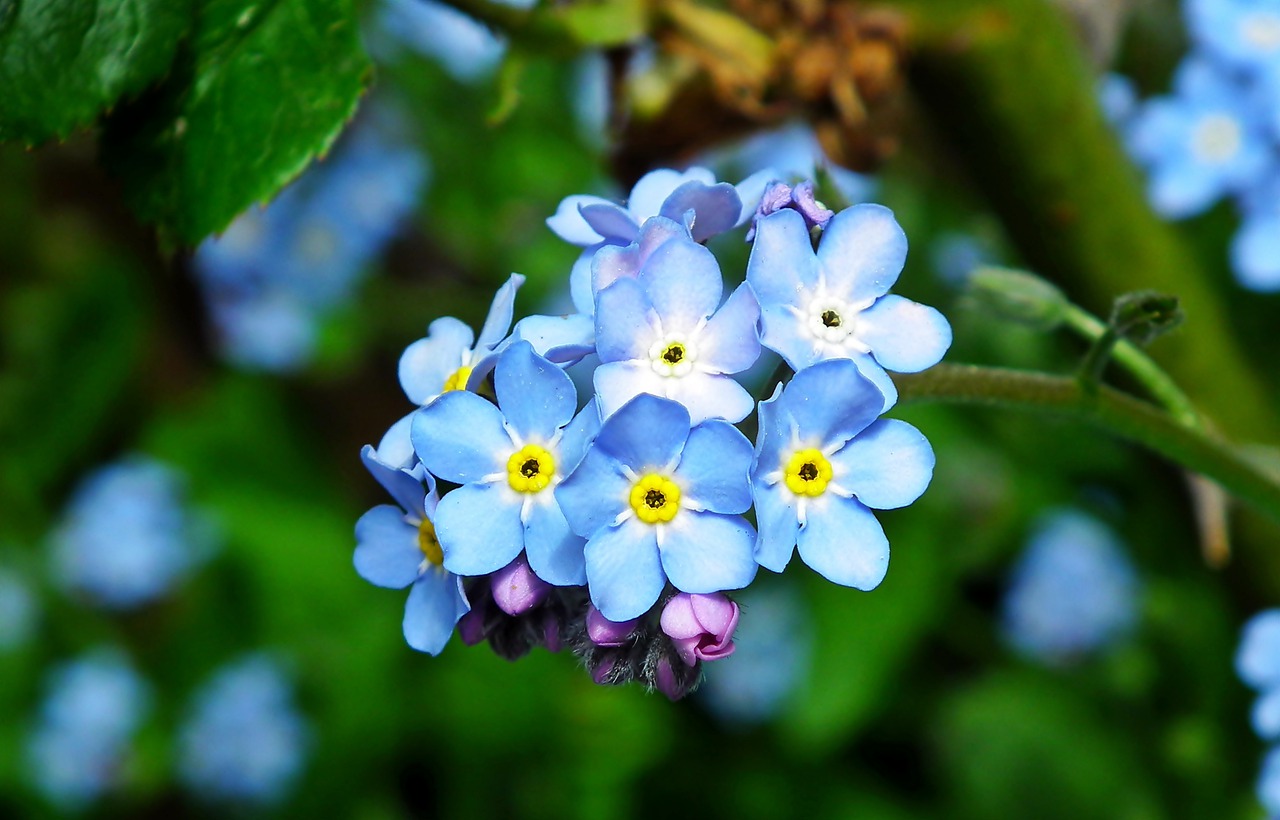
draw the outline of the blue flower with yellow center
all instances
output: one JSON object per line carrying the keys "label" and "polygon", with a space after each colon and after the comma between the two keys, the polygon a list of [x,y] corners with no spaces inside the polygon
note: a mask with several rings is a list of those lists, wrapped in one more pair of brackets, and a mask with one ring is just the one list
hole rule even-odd
{"label": "blue flower with yellow center", "polygon": [[555,491],[565,515],[574,531],[585,539],[586,578],[593,604],[609,621],[622,622],[643,615],[657,602],[667,581],[684,593],[709,593],[745,587],[753,580],[757,568],[752,556],[755,532],[742,515],[752,503],[747,478],[751,455],[751,444],[731,424],[713,419],[692,427],[688,410],[677,402],[642,393],[607,419],[579,464]]}
{"label": "blue flower with yellow center", "polygon": [[446,569],[467,576],[488,574],[508,565],[524,550],[531,568],[543,581],[560,586],[585,583],[581,540],[571,530],[555,499],[554,488],[576,463],[588,439],[598,427],[598,412],[592,403],[575,417],[576,391],[570,378],[557,366],[536,353],[528,342],[518,341],[502,354],[493,372],[497,406],[475,394],[459,391],[447,393],[417,412],[411,424],[411,441],[423,465],[435,476],[461,486],[443,497],[437,510],[436,525]]}
{"label": "blue flower with yellow center", "polygon": [[760,430],[751,477],[759,530],[755,553],[759,565],[781,573],[797,547],[803,561],[831,581],[867,591],[879,585],[887,570],[890,546],[872,510],[908,506],[924,492],[932,476],[934,456],[927,439],[911,425],[897,420],[878,419],[885,398],[851,360],[833,359],[802,370],[759,407]]}

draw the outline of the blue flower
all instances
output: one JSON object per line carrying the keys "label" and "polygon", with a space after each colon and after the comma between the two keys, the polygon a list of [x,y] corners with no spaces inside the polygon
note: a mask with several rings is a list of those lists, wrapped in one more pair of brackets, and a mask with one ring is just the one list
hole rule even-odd
{"label": "blue flower", "polygon": [[[391,56],[390,41],[403,43],[422,55],[435,59],[454,79],[465,82],[476,82],[490,75],[501,61],[506,51],[506,40],[495,35],[489,27],[464,13],[445,4],[431,0],[384,0],[379,12],[372,50],[384,59]],[[532,2],[505,2],[509,6],[528,7]]]}
{"label": "blue flower", "polygon": [[1184,10],[1189,30],[1194,40],[1215,58],[1233,67],[1250,73],[1280,63],[1280,6],[1272,2],[1259,2],[1255,0],[1186,0]]}
{"label": "blue flower", "polygon": [[355,525],[357,545],[353,563],[359,575],[377,586],[396,589],[411,587],[404,614],[403,631],[407,643],[415,649],[435,655],[442,651],[460,618],[470,609],[460,578],[445,570],[434,521],[439,501],[434,482],[421,465],[402,466],[411,461],[403,454],[390,449],[385,462],[378,451],[367,445],[361,455],[367,469],[388,491],[400,506],[380,505],[366,512]]}
{"label": "blue flower", "polygon": [[833,582],[867,591],[879,585],[887,570],[890,546],[871,509],[893,509],[911,504],[924,492],[932,476],[934,454],[926,439],[912,425],[896,420],[879,419],[884,397],[850,360],[836,359],[804,368],[760,406],[760,433],[750,477],[760,531],[754,554],[761,566],[781,573],[797,547],[803,562]]}
{"label": "blue flower", "polygon": [[211,550],[213,539],[210,522],[187,508],[182,478],[169,467],[144,457],[134,456],[92,473],[77,487],[60,524],[51,536],[54,573],[64,586],[96,604],[113,609],[129,609],[159,599],[190,574]]}
{"label": "blue flower", "polygon": [[1136,87],[1131,79],[1116,73],[1107,73],[1100,78],[1097,89],[1099,102],[1105,117],[1114,127],[1120,128],[1125,127],[1138,107],[1138,96]]}
{"label": "blue flower", "polygon": [[262,804],[276,802],[285,795],[303,766],[309,735],[307,724],[294,703],[292,688],[279,664],[267,656],[254,654],[222,669],[197,692],[178,738],[178,768],[182,779],[190,789],[206,798]]}
{"label": "blue flower", "polygon": [[1280,609],[1270,609],[1259,613],[1249,620],[1242,631],[1241,640],[1235,659],[1236,670],[1241,680],[1254,689],[1261,691],[1280,689]]}
{"label": "blue flower", "polygon": [[570,289],[578,312],[590,315],[594,310],[591,261],[597,251],[609,245],[628,245],[640,239],[641,226],[651,217],[660,216],[685,226],[695,241],[702,242],[737,225],[744,219],[742,200],[734,186],[716,181],[713,173],[704,168],[695,167],[683,172],[666,169],[652,171],[640,179],[632,189],[626,207],[600,197],[585,195],[570,196],[562,200],[555,215],[547,219],[548,226],[562,239],[585,248],[570,273]]}
{"label": "blue flower", "polygon": [[527,342],[517,342],[502,354],[493,373],[497,406],[475,394],[461,391],[447,393],[417,412],[412,421],[412,443],[423,465],[438,478],[462,485],[442,498],[434,516],[445,568],[464,576],[485,575],[510,564],[523,551],[537,576],[554,585],[577,585],[585,582],[581,539],[573,534],[555,499],[555,488],[578,461],[590,435],[598,427],[598,412],[592,403],[575,417],[577,394],[568,375],[535,352]]}
{"label": "blue flower", "polygon": [[1230,245],[1230,259],[1236,279],[1244,288],[1260,292],[1280,292],[1280,169],[1274,169],[1265,179],[1245,193],[1239,200],[1243,216],[1242,222]]}
{"label": "blue flower", "polygon": [[1023,655],[1049,665],[1061,665],[1116,642],[1132,628],[1137,616],[1138,584],[1133,567],[1113,533],[1096,519],[1076,511],[1062,511],[1045,518],[1034,530],[1027,549],[1014,568],[1002,608],[1002,621],[1006,639]]}
{"label": "blue flower", "polygon": [[97,650],[55,668],[47,677],[45,698],[40,707],[37,722],[26,742],[27,765],[36,786],[49,800],[65,809],[80,809],[110,789],[122,784],[131,742],[149,709],[150,689],[121,654],[114,650]]}
{"label": "blue flower", "polygon": [[831,357],[849,359],[884,393],[886,409],[896,401],[896,389],[884,370],[915,372],[937,364],[951,343],[951,327],[939,312],[896,295],[886,295],[897,279],[905,261],[908,240],[889,210],[878,205],[862,204],[841,211],[830,220],[814,252],[805,220],[797,211],[783,210],[759,220],[746,277],[761,306],[762,344],[779,353],[795,371]]}
{"label": "blue flower", "polygon": [[667,240],[649,255],[635,278],[620,277],[597,295],[596,342],[601,364],[595,371],[594,382],[604,416],[609,416],[630,399],[644,392],[684,403],[695,424],[711,417],[737,422],[749,415],[754,403],[749,393],[728,375],[748,369],[759,357],[760,347],[756,327],[759,310],[750,289],[740,285],[720,307],[724,283],[714,256],[704,246],[678,237]]}
{"label": "blue flower", "polygon": [[1175,95],[1150,100],[1135,114],[1128,136],[1130,151],[1149,170],[1148,197],[1158,213],[1174,219],[1190,216],[1205,210],[1223,195],[1239,192],[1254,180],[1271,162],[1270,149],[1252,112],[1250,92],[1204,60],[1189,59],[1180,66],[1175,77]]}
{"label": "blue flower", "polygon": [[656,603],[667,581],[685,593],[710,593],[747,586],[755,576],[756,566],[752,554],[755,532],[741,515],[751,504],[747,475],[751,454],[751,444],[729,423],[713,420],[691,427],[689,413],[681,404],[651,395],[639,395],[607,419],[576,469],[556,488],[556,496],[573,531],[588,540],[585,548],[586,576],[592,602],[608,620],[620,623],[642,615]]}

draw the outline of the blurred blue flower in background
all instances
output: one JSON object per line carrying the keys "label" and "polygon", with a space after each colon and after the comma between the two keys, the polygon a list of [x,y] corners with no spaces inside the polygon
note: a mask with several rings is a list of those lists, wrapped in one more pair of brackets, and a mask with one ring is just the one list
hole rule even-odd
{"label": "blurred blue flower in background", "polygon": [[1002,609],[1003,633],[1010,644],[1024,656],[1049,665],[1066,665],[1093,651],[1100,650],[1122,638],[1136,623],[1140,586],[1132,564],[1114,533],[1101,522],[1081,512],[1070,510],[1052,513],[1040,522],[1032,534],[1026,550],[1014,568]]}
{"label": "blurred blue flower in background", "polygon": [[[382,59],[394,57],[395,44],[401,44],[439,63],[454,79],[468,83],[480,81],[492,74],[506,53],[506,41],[481,22],[446,4],[429,0],[384,0],[377,13],[374,27],[369,33],[371,51]],[[538,0],[494,0],[497,4],[523,9],[532,7]]]}
{"label": "blurred blue flower in background", "polygon": [[116,610],[140,606],[166,595],[212,552],[216,533],[211,521],[187,505],[183,477],[168,466],[145,457],[134,455],[102,468],[86,477],[76,490],[50,540],[54,576],[63,587],[95,604]]}
{"label": "blurred blue flower in background", "polygon": [[384,104],[367,111],[328,158],[317,163],[266,207],[245,212],[221,236],[204,241],[193,258],[222,354],[232,363],[247,368],[281,373],[305,366],[315,351],[319,324],[324,314],[347,298],[370,263],[403,226],[420,195],[429,173],[424,158],[411,147],[400,115]]}
{"label": "blurred blue flower in background", "polygon": [[1183,7],[1189,31],[1195,43],[1215,58],[1232,67],[1247,72],[1262,70],[1280,62],[1280,4],[1265,0],[1187,0]]}
{"label": "blurred blue flower in background", "polygon": [[251,655],[222,668],[197,693],[178,740],[178,765],[181,778],[194,792],[208,799],[264,804],[273,802],[285,796],[304,766],[310,739],[309,726],[295,705],[292,685],[278,661],[264,655]]}
{"label": "blurred blue flower in background", "polygon": [[770,720],[780,712],[790,696],[804,683],[808,673],[813,641],[811,621],[801,596],[793,585],[778,582],[766,585],[756,584],[735,596],[745,615],[734,635],[736,650],[731,656],[706,666],[704,683],[699,692],[700,702],[717,718],[729,724],[757,724]]}
{"label": "blurred blue flower in background", "polygon": [[771,131],[760,132],[727,148],[715,151],[705,161],[722,172],[731,167],[756,169],[765,168],[772,169],[782,180],[799,180],[816,178],[819,169],[825,170],[839,193],[849,203],[855,204],[869,200],[876,192],[878,185],[874,178],[854,172],[836,165],[828,159],[810,125],[798,120]]}
{"label": "blurred blue flower in background", "polygon": [[38,601],[26,578],[14,570],[0,567],[0,652],[10,651],[25,645],[35,630],[39,609]]}
{"label": "blurred blue flower in background", "polygon": [[[1243,682],[1260,693],[1252,711],[1251,720],[1255,732],[1264,740],[1273,741],[1280,737],[1280,609],[1273,608],[1257,614],[1245,624],[1235,658],[1236,671]],[[1272,816],[1280,815],[1280,747],[1274,747],[1265,758],[1256,788],[1258,799]]]}
{"label": "blurred blue flower in background", "polygon": [[27,738],[26,754],[28,770],[39,793],[64,809],[80,809],[126,779],[131,740],[149,710],[150,690],[119,651],[101,648],[51,670],[46,682],[46,695],[38,714],[37,723]]}
{"label": "blurred blue flower in background", "polygon": [[1251,290],[1263,292],[1280,291],[1280,163],[1274,170],[1238,200],[1242,216],[1242,224],[1232,240],[1230,248],[1231,263],[1237,279],[1241,285]]}
{"label": "blurred blue flower in background", "polygon": [[1117,73],[1107,73],[1100,78],[1098,84],[1098,99],[1104,115],[1114,127],[1124,128],[1138,108],[1138,93],[1133,81],[1129,78]]}
{"label": "blurred blue flower in background", "polygon": [[949,284],[957,286],[965,284],[973,270],[981,266],[997,262],[997,255],[988,242],[972,234],[959,232],[948,232],[937,235],[929,247],[929,257],[935,271],[940,279]]}

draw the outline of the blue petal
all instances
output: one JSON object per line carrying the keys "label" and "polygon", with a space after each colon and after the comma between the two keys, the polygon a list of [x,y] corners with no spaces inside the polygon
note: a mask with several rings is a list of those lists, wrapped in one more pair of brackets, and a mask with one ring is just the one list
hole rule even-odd
{"label": "blue petal", "polygon": [[673,238],[691,239],[688,229],[682,224],[656,215],[645,221],[636,241],[625,247],[613,246],[602,248],[592,261],[591,284],[597,292],[621,278],[636,278],[645,263],[656,249]]}
{"label": "blue petal", "polygon": [[724,514],[741,514],[751,506],[751,496],[748,478],[752,457],[752,446],[743,434],[727,422],[711,420],[694,427],[690,432],[674,476],[683,493],[682,500],[698,509]]}
{"label": "blue petal", "polygon": [[626,404],[614,414],[606,419],[595,441],[594,447],[637,473],[652,469],[665,469],[676,464],[690,431],[689,412],[679,403],[642,393]]}
{"label": "blue petal", "polygon": [[870,381],[883,397],[883,405],[881,413],[886,412],[895,405],[898,397],[896,385],[882,367],[872,356],[865,354],[853,354],[850,358],[858,368],[861,374]]}
{"label": "blue petal", "polygon": [[627,210],[613,203],[592,203],[579,206],[580,213],[593,230],[602,236],[608,242],[618,244],[627,244],[637,239],[639,226]]}
{"label": "blue petal", "polygon": [[665,396],[684,405],[690,413],[691,423],[696,424],[709,419],[721,419],[733,422],[742,421],[754,408],[754,399],[749,392],[729,376],[707,374],[702,372],[694,372],[678,378],[654,376],[661,381]]}
{"label": "blue petal", "polygon": [[812,248],[809,232],[803,217],[795,210],[785,209],[758,220],[756,224],[756,232],[748,264],[746,278],[764,310],[772,306],[787,305],[806,307],[819,280],[820,269]]}
{"label": "blue petal", "polygon": [[491,403],[471,392],[451,391],[417,412],[412,423],[411,436],[415,450],[422,462],[431,473],[447,481],[462,484],[470,483],[498,473],[505,473],[506,461],[514,450],[514,445],[505,427],[502,413]]}
{"label": "blue petal", "polygon": [[834,471],[833,481],[845,490],[852,492],[864,505],[876,509],[893,509],[909,505],[921,496],[930,482],[935,462],[934,454],[928,440],[912,425],[896,420],[880,419],[859,434],[831,458]]}
{"label": "blue petal", "polygon": [[633,361],[600,364],[593,373],[593,385],[602,415],[608,417],[632,399],[642,394],[666,397],[673,380],[655,373],[648,363]]}
{"label": "blue petal", "polygon": [[661,320],[664,332],[691,331],[715,312],[723,295],[723,278],[715,258],[708,249],[690,240],[675,238],[660,246],[646,262],[639,276],[639,281],[644,287],[650,302]]}
{"label": "blue petal", "polygon": [[[405,511],[421,517],[426,493],[434,487],[434,482],[421,465],[415,465],[414,469],[409,470],[391,467],[378,460],[376,451],[370,445],[365,445],[361,452],[362,461],[369,472],[391,495]],[[429,484],[424,488],[424,480]]]}
{"label": "blue petal", "polygon": [[576,409],[577,393],[570,377],[561,369],[535,353],[528,342],[521,341],[506,350],[495,368],[495,389],[499,406],[509,425],[524,439],[545,443],[550,441],[557,431],[572,419]]}
{"label": "blue petal", "polygon": [[559,236],[570,243],[582,246],[588,246],[601,242],[604,238],[591,228],[580,212],[580,206],[594,204],[609,204],[607,200],[599,197],[586,195],[573,195],[565,198],[559,203],[556,214],[546,220],[548,227]]}
{"label": "blue petal", "polygon": [[1256,734],[1264,740],[1273,741],[1280,737],[1280,689],[1273,689],[1263,693],[1255,703],[1251,713],[1251,724]]}
{"label": "blue petal", "polygon": [[757,534],[742,516],[699,512],[682,508],[671,523],[664,525],[659,543],[663,569],[674,586],[684,592],[705,593],[744,588],[754,579],[758,566],[753,554]]}
{"label": "blue petal", "polygon": [[860,204],[837,213],[825,227],[816,252],[826,278],[826,292],[854,303],[863,303],[884,295],[894,284],[902,270],[907,255],[907,238],[889,209],[875,204]]}
{"label": "blue petal", "polygon": [[816,339],[807,330],[804,319],[796,315],[788,306],[776,304],[770,305],[762,301],[761,320],[762,331],[760,340],[764,346],[778,353],[796,371],[813,364],[821,359],[821,351]]}
{"label": "blue petal", "polygon": [[602,243],[587,247],[574,263],[570,273],[569,281],[571,298],[575,308],[579,312],[588,316],[593,316],[595,309],[595,293],[592,282],[593,276],[593,268],[595,255],[605,248],[614,246]]}
{"label": "blue petal", "polygon": [[525,523],[525,548],[530,567],[537,576],[548,583],[559,586],[578,586],[586,583],[584,550],[585,540],[572,532],[560,508],[553,498],[546,502],[536,501],[530,506],[528,519]]}
{"label": "blue petal", "polygon": [[581,461],[568,476],[555,487],[555,497],[572,530],[583,537],[590,537],[602,528],[611,524],[626,507],[631,482],[623,475],[617,462],[597,447],[589,447]]}
{"label": "blue petal", "polygon": [[512,322],[516,293],[525,280],[523,275],[512,273],[507,281],[497,292],[476,343],[477,350],[493,349],[505,337]]}
{"label": "blue petal", "polygon": [[373,456],[378,462],[386,466],[404,469],[409,469],[418,463],[418,459],[412,447],[410,433],[413,413],[411,412],[400,419],[389,428],[380,441]]}
{"label": "blue petal", "polygon": [[642,223],[647,219],[660,213],[664,201],[678,188],[687,181],[698,180],[708,184],[714,183],[714,177],[707,169],[691,168],[689,172],[683,173],[670,169],[660,169],[649,172],[639,179],[633,187],[628,197],[628,209],[638,223]]}
{"label": "blue petal", "polygon": [[752,469],[753,482],[757,473],[762,475],[782,468],[783,451],[789,452],[796,442],[792,442],[792,421],[789,414],[782,413],[779,409],[779,401],[785,386],[779,381],[770,397],[758,404],[758,431]]}
{"label": "blue petal", "polygon": [[522,500],[513,490],[501,483],[464,485],[444,495],[437,507],[434,523],[444,558],[444,568],[458,575],[469,576],[485,575],[502,568],[515,559],[524,547],[524,530],[520,518]]}
{"label": "blue petal", "polygon": [[655,324],[656,316],[647,293],[638,280],[625,278],[615,281],[596,295],[595,326],[597,352],[602,362],[626,361],[647,358],[649,347],[659,335]]}
{"label": "blue petal", "polygon": [[1233,238],[1230,247],[1232,265],[1237,280],[1243,287],[1260,292],[1274,292],[1280,290],[1280,217],[1268,214],[1253,217],[1247,217]]}
{"label": "blue petal", "polygon": [[405,520],[404,513],[391,505],[380,505],[369,510],[358,520],[355,530],[357,545],[354,555],[354,565],[358,574],[367,581],[381,587],[401,589],[414,582],[418,575],[418,569],[424,557],[418,545],[418,528]]}
{"label": "blue petal", "polygon": [[559,449],[559,472],[563,475],[567,475],[577,466],[591,441],[597,436],[602,424],[598,403],[593,398],[574,418],[564,430]]}
{"label": "blue petal", "polygon": [[654,528],[633,519],[618,526],[605,528],[590,539],[585,548],[586,573],[592,602],[605,618],[616,623],[636,618],[648,611],[657,601],[666,582],[659,555]]}
{"label": "blue petal", "polygon": [[1223,193],[1223,185],[1219,175],[1210,168],[1187,161],[1166,163],[1151,170],[1148,185],[1148,195],[1153,209],[1162,216],[1172,219],[1179,219],[1195,215],[1204,211]]}
{"label": "blue petal", "polygon": [[798,547],[801,558],[808,566],[835,583],[863,590],[872,590],[882,581],[887,571],[889,556],[889,544],[878,521],[870,511],[855,499],[845,499],[828,492],[808,502],[805,523],[798,535]]}
{"label": "blue petal", "polygon": [[773,168],[766,168],[754,173],[735,186],[742,207],[736,225],[740,226],[744,224],[755,215],[767,186],[772,181],[782,179],[784,175]]}
{"label": "blue petal", "polygon": [[536,353],[558,364],[574,364],[594,351],[594,325],[591,316],[579,313],[568,315],[532,315],[519,320],[512,331],[512,339],[530,342]]}
{"label": "blue petal", "polygon": [[1238,676],[1248,685],[1259,690],[1280,688],[1280,609],[1268,609],[1254,616],[1245,624],[1235,659],[1235,665]]}
{"label": "blue petal", "polygon": [[457,622],[469,609],[458,579],[450,574],[434,570],[425,573],[411,588],[406,605],[402,628],[407,643],[414,649],[436,655],[441,652],[451,636]]}
{"label": "blue petal", "polygon": [[867,344],[878,362],[886,369],[906,373],[921,371],[939,362],[951,344],[952,336],[950,325],[940,312],[931,307],[925,306],[896,295],[886,295],[857,317],[857,338]]}
{"label": "blue petal", "polygon": [[423,404],[440,394],[448,377],[467,362],[474,337],[470,328],[454,317],[441,317],[430,324],[427,337],[410,344],[403,353],[399,361],[398,371],[400,383],[407,397],[416,404]]}
{"label": "blue petal", "polygon": [[688,210],[694,210],[696,215],[692,228],[692,239],[700,243],[734,227],[743,207],[735,187],[723,182],[711,185],[695,180],[691,180],[682,184],[671,193],[662,204],[660,215],[678,223]]}
{"label": "blue petal", "polygon": [[785,387],[776,407],[782,418],[780,425],[785,429],[798,431],[800,446],[822,448],[847,441],[870,425],[881,413],[884,401],[883,395],[860,371],[855,362],[847,359],[831,359],[799,371]]}
{"label": "blue petal", "polygon": [[797,540],[799,525],[794,503],[795,496],[780,482],[771,486],[765,484],[762,475],[753,474],[752,485],[758,528],[758,536],[754,551],[755,560],[762,566],[774,572],[782,572],[792,557]]}
{"label": "blue petal", "polygon": [[733,374],[746,370],[758,359],[760,352],[760,340],[758,328],[760,313],[759,306],[751,289],[745,283],[734,290],[724,304],[710,319],[698,338],[698,363],[720,373]]}

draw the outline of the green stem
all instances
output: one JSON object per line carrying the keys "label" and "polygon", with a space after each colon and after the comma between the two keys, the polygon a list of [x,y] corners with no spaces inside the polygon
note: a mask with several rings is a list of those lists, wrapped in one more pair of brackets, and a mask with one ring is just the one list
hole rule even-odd
{"label": "green stem", "polygon": [[1140,443],[1188,469],[1213,479],[1229,492],[1280,522],[1280,483],[1242,457],[1231,445],[1203,430],[1184,426],[1180,421],[1152,405],[1105,386],[1087,390],[1074,378],[995,368],[944,364],[919,374],[895,376],[901,405],[916,401],[933,401],[1001,407],[1050,413],[1096,425],[1117,436]]}

